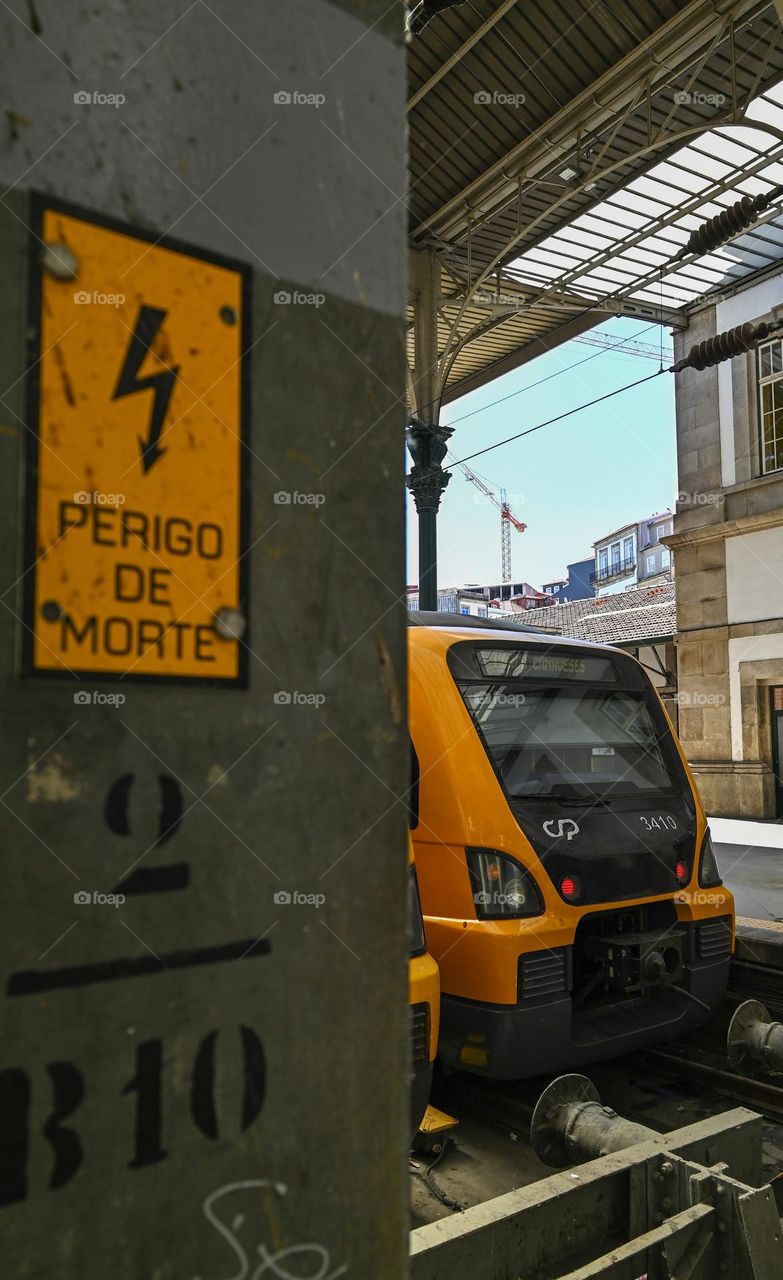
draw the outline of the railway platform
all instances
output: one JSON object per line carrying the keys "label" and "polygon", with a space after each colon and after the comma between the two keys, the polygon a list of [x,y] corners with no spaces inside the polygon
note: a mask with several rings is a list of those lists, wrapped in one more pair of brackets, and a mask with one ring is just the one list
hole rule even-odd
{"label": "railway platform", "polygon": [[719,867],[724,880],[734,893],[737,915],[756,919],[776,921],[783,920],[783,828],[782,822],[763,822],[716,818],[709,818],[710,826]]}

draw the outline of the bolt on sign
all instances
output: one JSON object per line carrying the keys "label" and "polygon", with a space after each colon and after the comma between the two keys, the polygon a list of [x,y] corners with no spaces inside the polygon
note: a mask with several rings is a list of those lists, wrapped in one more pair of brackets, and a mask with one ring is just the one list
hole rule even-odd
{"label": "bolt on sign", "polygon": [[248,375],[250,272],[244,265],[38,195],[34,204],[35,263],[30,292],[34,341],[28,387],[27,529],[24,670],[35,675],[246,683],[247,539]]}

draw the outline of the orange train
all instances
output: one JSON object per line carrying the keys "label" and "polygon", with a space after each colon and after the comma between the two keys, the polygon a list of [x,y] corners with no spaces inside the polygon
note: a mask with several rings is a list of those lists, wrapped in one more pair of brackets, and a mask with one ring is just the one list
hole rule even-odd
{"label": "orange train", "polygon": [[507,1079],[563,1070],[654,1044],[699,1025],[713,1013],[725,989],[734,934],[734,898],[721,882],[701,799],[666,711],[641,664],[619,649],[543,634],[534,629],[443,615],[413,613],[409,630],[409,691],[413,765],[413,841],[429,949],[441,970],[440,1057],[451,1067]]}

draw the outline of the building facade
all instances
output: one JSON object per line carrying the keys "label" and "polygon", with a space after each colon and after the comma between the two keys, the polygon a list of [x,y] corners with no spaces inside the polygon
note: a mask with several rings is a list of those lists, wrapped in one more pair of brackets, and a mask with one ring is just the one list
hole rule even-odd
{"label": "building facade", "polygon": [[672,580],[672,558],[670,550],[663,540],[673,533],[673,511],[667,510],[641,522],[637,532],[637,581],[640,586],[656,586]]}
{"label": "building facade", "polygon": [[610,594],[633,588],[637,585],[637,523],[630,523],[597,540],[594,546],[595,558],[593,576],[596,595]]}
{"label": "building facade", "polygon": [[[488,614],[488,602],[480,592],[470,589],[462,590],[458,588],[443,588],[438,591],[437,600],[437,608],[439,612],[453,613],[459,615],[481,617],[486,618]],[[407,607],[411,610],[418,610],[420,606],[419,601],[419,590],[417,586],[408,586],[407,591]]]}
{"label": "building facade", "polygon": [[[510,615],[554,604],[554,598],[549,594],[523,582],[523,583],[486,586],[471,584],[462,588],[440,588],[437,595],[437,611],[485,618],[489,616],[499,617],[504,613]],[[412,610],[419,610],[419,590],[417,586],[408,586],[407,591],[407,607]]]}
{"label": "building facade", "polygon": [[[681,737],[710,814],[768,819],[782,816],[781,757],[783,750],[783,344],[777,335],[751,351],[701,372],[689,368],[676,375],[676,398],[679,493],[673,536],[666,540],[676,559],[677,647]],[[689,328],[675,336],[675,359],[685,355],[692,345],[747,321],[783,319],[783,281],[779,273],[691,314]]]}
{"label": "building facade", "polygon": [[589,557],[585,559],[567,564],[567,578],[542,584],[542,592],[547,595],[551,595],[555,604],[563,604],[594,597],[595,591],[592,575],[595,567],[594,557]]}
{"label": "building facade", "polygon": [[497,601],[503,606],[511,607],[511,602],[515,600],[519,601],[535,597],[541,597],[544,593],[527,582],[513,582],[498,584],[481,584],[469,583],[463,588],[466,591],[480,594],[486,602]]}
{"label": "building facade", "polygon": [[634,589],[642,585],[658,585],[672,580],[671,554],[663,539],[672,533],[673,514],[670,508],[661,512],[621,527],[596,541],[594,545],[595,558],[592,576],[596,595],[600,596]]}

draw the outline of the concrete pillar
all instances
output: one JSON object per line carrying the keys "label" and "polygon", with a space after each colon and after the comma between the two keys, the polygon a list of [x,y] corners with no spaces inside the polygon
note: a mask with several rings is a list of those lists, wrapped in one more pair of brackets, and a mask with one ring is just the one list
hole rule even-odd
{"label": "concrete pillar", "polygon": [[407,1016],[405,810],[393,800],[406,786],[402,509],[397,488],[403,425],[405,226],[403,5],[381,0],[94,1],[88,7],[12,1],[0,13],[8,128],[0,157],[0,497],[2,602],[0,783],[3,861],[0,1224],[8,1274],[139,1280],[272,1274],[371,1277],[407,1275]]}

